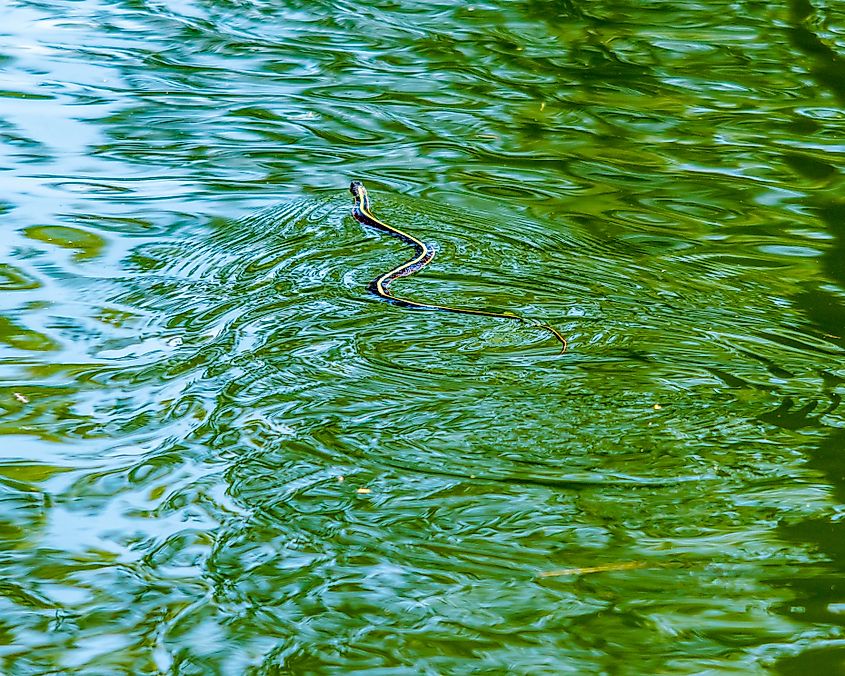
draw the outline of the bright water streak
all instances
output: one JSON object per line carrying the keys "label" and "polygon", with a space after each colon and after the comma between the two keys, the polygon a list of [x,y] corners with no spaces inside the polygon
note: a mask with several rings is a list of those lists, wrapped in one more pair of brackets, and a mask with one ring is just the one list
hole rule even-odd
{"label": "bright water streak", "polygon": [[[841,667],[843,630],[842,470],[845,285],[841,160],[845,127],[845,15],[836,3],[573,2],[532,0],[498,3],[211,0],[13,0],[0,9],[0,151],[4,155],[0,328],[0,563],[0,670],[9,674],[546,673],[828,673]],[[366,180],[378,216],[435,244],[438,255],[424,273],[394,285],[418,300],[517,313],[549,322],[570,339],[570,352],[561,357],[546,332],[513,321],[399,309],[366,293],[369,280],[405,259],[408,248],[351,220],[346,186],[351,178]]]}

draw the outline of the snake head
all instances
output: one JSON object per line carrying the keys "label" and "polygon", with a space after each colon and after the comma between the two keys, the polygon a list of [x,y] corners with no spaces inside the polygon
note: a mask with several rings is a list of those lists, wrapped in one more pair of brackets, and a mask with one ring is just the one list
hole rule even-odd
{"label": "snake head", "polygon": [[353,195],[355,208],[356,207],[363,209],[368,209],[369,201],[367,192],[362,182],[358,181],[352,181],[349,188],[350,193]]}

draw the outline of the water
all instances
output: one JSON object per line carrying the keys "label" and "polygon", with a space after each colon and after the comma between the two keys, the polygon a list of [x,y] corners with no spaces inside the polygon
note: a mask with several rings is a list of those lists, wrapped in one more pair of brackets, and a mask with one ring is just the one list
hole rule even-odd
{"label": "water", "polygon": [[[845,14],[837,3],[553,2],[270,2],[266,0],[13,0],[0,9],[0,136],[3,231],[0,264],[0,540],[0,672],[12,674],[845,673],[843,410],[845,286],[841,161],[845,121]],[[424,273],[394,283],[396,293],[424,301],[521,314],[554,325],[571,343],[562,357],[547,332],[519,322],[394,308],[366,292],[370,279],[405,260],[410,248],[351,219],[351,179],[366,181],[378,217],[434,244],[438,254]]]}

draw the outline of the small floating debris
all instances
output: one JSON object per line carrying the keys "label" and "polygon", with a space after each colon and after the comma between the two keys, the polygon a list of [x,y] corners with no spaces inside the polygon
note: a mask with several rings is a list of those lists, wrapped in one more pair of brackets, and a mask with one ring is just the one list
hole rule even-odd
{"label": "small floating debris", "polygon": [[356,489],[356,493],[361,494],[370,494],[372,491],[368,488],[363,487],[361,488]]}
{"label": "small floating debris", "polygon": [[624,562],[620,563],[613,563],[590,567],[564,569],[551,571],[546,571],[538,573],[537,577],[550,577],[579,575],[635,569],[644,567],[646,563],[640,562]]}
{"label": "small floating debris", "polygon": [[18,392],[13,392],[13,395],[15,399],[21,403],[25,404],[30,402],[30,400],[24,395]]}

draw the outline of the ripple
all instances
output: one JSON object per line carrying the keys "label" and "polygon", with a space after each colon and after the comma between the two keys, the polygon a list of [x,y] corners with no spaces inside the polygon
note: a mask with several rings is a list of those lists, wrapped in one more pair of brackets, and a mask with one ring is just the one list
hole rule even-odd
{"label": "ripple", "polygon": [[[841,137],[840,28],[832,6],[638,2],[581,4],[543,0],[414,3],[242,0],[18,0],[1,10],[0,146],[8,157],[4,179],[0,391],[0,536],[7,581],[0,599],[3,673],[257,673],[518,671],[558,673],[777,670],[780,657],[824,646],[842,627],[823,589],[842,556],[836,527],[842,420]],[[402,295],[456,306],[514,312],[553,325],[571,341],[563,356],[544,330],[514,321],[410,310],[382,302],[366,290],[371,279],[406,259],[410,248],[351,219],[347,187],[352,177],[367,182],[377,216],[432,243],[438,254],[423,272],[395,283]]]}

